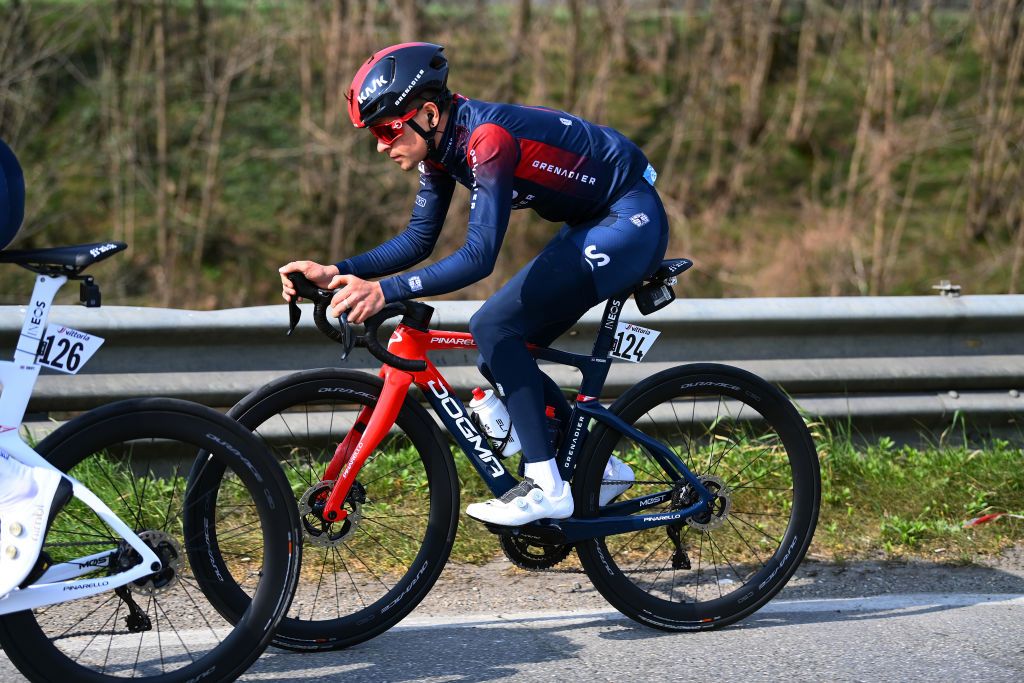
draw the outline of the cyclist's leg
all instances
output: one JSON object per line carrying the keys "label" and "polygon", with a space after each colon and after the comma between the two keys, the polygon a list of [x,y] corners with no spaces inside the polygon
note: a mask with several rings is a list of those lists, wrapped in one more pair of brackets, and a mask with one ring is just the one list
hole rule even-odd
{"label": "cyclist's leg", "polygon": [[[564,421],[569,418],[571,407],[565,397],[557,383],[546,373],[541,371],[543,398],[544,405],[554,407],[557,419]],[[478,356],[477,368],[493,387],[496,383],[492,373],[482,356]],[[527,339],[532,343],[537,343],[531,339]]]}
{"label": "cyclist's leg", "polygon": [[495,385],[506,400],[510,415],[522,442],[528,470],[532,463],[544,463],[553,459],[554,454],[548,441],[544,413],[545,385],[544,376],[526,347],[527,342],[548,344],[568,329],[590,308],[610,296],[630,287],[655,269],[663,256],[667,242],[667,223],[660,200],[652,188],[642,181],[634,189],[617,202],[606,216],[582,225],[564,227],[545,249],[483,305],[470,322],[471,330]]}

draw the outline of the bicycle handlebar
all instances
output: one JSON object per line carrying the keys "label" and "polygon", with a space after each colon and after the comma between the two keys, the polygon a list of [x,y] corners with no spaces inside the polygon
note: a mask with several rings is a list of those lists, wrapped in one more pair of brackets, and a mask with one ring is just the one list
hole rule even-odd
{"label": "bicycle handlebar", "polygon": [[[386,305],[381,311],[367,319],[364,323],[366,334],[359,336],[353,335],[345,312],[340,315],[337,329],[329,323],[327,312],[335,291],[319,288],[300,273],[294,272],[287,275],[295,287],[298,296],[308,299],[314,304],[314,322],[319,330],[327,337],[343,346],[342,360],[345,360],[354,346],[365,347],[375,357],[383,363],[404,371],[417,372],[426,370],[427,366],[424,361],[406,359],[392,353],[379,341],[378,334],[381,324],[390,318],[408,313],[407,302],[394,302]],[[293,332],[302,314],[294,297],[289,303],[290,322],[289,335]]]}

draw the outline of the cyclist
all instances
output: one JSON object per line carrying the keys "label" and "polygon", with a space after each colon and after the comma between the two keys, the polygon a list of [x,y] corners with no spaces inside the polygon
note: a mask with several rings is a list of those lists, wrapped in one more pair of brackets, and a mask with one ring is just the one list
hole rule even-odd
{"label": "cyclist", "polygon": [[[25,582],[36,566],[48,523],[59,508],[71,495],[71,485],[54,470],[33,467],[22,463],[0,448],[0,599]],[[13,239],[21,225],[24,213],[24,177],[15,156],[5,143],[0,140],[0,249],[5,248]],[[14,429],[0,425],[0,433]]]}
{"label": "cyclist", "polygon": [[[390,302],[451,292],[489,276],[495,266],[512,209],[530,208],[549,221],[564,223],[553,239],[474,314],[469,325],[480,352],[479,367],[506,403],[526,458],[524,481],[500,498],[467,506],[467,514],[484,522],[515,526],[546,518],[568,518],[574,510],[569,485],[561,479],[549,440],[544,406],[553,405],[564,422],[569,408],[555,383],[537,367],[526,343],[546,346],[566,331],[591,307],[631,287],[657,268],[666,252],[668,229],[664,208],[653,186],[655,175],[641,149],[616,131],[558,110],[479,101],[451,93],[447,87],[448,63],[441,46],[428,43],[404,43],[375,52],[358,70],[347,93],[349,118],[356,127],[369,129],[376,139],[376,149],[407,171],[419,169],[419,185],[409,225],[400,235],[367,252],[327,266],[311,261],[293,261],[280,269],[284,299],[297,295],[286,274],[297,271],[324,288],[339,288],[332,300],[332,316],[348,310],[349,320],[358,324]],[[456,182],[471,189],[466,245],[430,266],[396,275],[430,256],[442,228]],[[613,459],[604,478],[620,482],[602,488],[602,504],[626,490],[634,477],[627,465]]]}

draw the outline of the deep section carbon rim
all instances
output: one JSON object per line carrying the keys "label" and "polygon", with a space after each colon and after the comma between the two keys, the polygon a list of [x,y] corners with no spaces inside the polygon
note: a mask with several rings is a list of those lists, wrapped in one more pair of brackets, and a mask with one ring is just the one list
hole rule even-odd
{"label": "deep section carbon rim", "polygon": [[[84,483],[148,544],[162,560],[164,570],[114,591],[0,618],[0,641],[20,669],[33,680],[120,680],[184,681],[198,677],[216,681],[234,679],[257,657],[269,641],[270,631],[285,610],[297,570],[297,558],[291,556],[296,518],[287,508],[281,475],[261,469],[271,464],[259,442],[225,418],[197,405],[189,413],[153,409],[116,413],[109,419],[88,421],[67,438],[41,442],[38,451],[72,476]],[[43,548],[56,563],[99,553],[94,571],[80,578],[101,578],[135,562],[135,555],[90,508],[74,498],[56,516]],[[224,571],[249,597],[250,609],[230,619],[207,599],[217,586],[202,585],[203,561],[212,551],[202,528],[187,521],[203,503],[188,486],[188,474],[200,450],[209,462],[224,468],[221,495],[206,521],[220,529],[218,552],[229,558]],[[182,401],[148,405],[179,406]]]}
{"label": "deep section carbon rim", "polygon": [[[743,370],[723,371],[716,368],[713,372],[669,370],[642,383],[616,404],[616,411],[631,425],[668,445],[718,498],[710,512],[667,526],[611,536],[579,545],[581,558],[598,587],[615,606],[648,623],[667,628],[706,628],[730,623],[759,607],[784,585],[806,551],[816,522],[820,485],[816,455],[801,418],[778,391]],[[697,501],[694,491],[664,469],[649,451],[623,436],[605,431],[585,468],[583,499],[588,514],[598,514],[596,488],[612,474],[604,470],[612,455],[630,466],[637,482],[611,504],[629,500],[641,502],[634,514],[650,518],[686,507]]]}

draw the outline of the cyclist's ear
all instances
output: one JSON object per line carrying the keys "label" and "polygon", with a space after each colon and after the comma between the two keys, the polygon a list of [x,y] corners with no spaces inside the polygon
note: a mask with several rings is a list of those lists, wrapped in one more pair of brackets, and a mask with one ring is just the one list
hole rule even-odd
{"label": "cyclist's ear", "polygon": [[428,103],[424,105],[424,110],[426,114],[428,126],[433,130],[434,126],[435,118],[435,114],[437,111],[436,105],[432,103]]}

